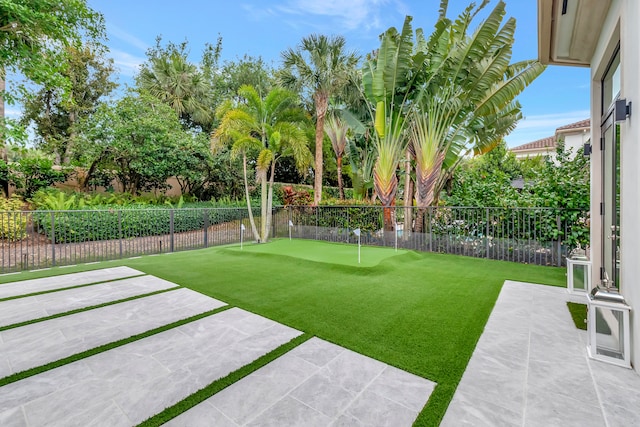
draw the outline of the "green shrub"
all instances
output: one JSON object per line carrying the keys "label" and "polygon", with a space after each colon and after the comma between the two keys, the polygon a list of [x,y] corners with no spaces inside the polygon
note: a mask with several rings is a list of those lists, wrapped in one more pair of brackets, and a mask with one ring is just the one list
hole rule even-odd
{"label": "green shrub", "polygon": [[171,212],[173,212],[173,229],[176,233],[203,229],[206,222],[211,225],[237,220],[246,216],[246,209],[240,208],[222,208],[200,209],[185,208],[179,209],[162,209],[146,205],[131,205],[120,207],[116,211],[110,206],[105,206],[98,210],[84,210],[60,212],[35,211],[34,217],[44,234],[51,238],[55,226],[55,240],[59,243],[79,242],[101,240],[107,240],[169,234],[171,230]]}
{"label": "green shrub", "polygon": [[24,239],[26,236],[27,216],[20,212],[23,207],[23,201],[15,195],[9,198],[0,197],[0,240],[17,241]]}

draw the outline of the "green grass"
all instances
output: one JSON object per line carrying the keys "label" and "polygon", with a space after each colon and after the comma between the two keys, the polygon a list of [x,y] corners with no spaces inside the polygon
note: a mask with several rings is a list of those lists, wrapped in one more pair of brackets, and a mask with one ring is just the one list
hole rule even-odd
{"label": "green grass", "polygon": [[587,306],[584,304],[569,302],[567,302],[567,305],[572,318],[575,325],[577,329],[587,330]]}
{"label": "green grass", "polygon": [[[115,265],[126,265],[171,281],[347,348],[437,382],[437,386],[415,425],[437,425],[444,414],[473,351],[505,279],[564,286],[566,278],[564,269],[448,255],[406,251],[396,254],[392,248],[366,248],[368,256],[380,258],[375,266],[329,262],[338,248],[357,250],[358,247],[300,240],[295,242],[295,250],[285,252],[289,240],[280,240],[256,248],[252,246],[216,248],[86,266],[50,270],[48,274],[73,272]],[[45,271],[4,277],[0,279],[16,280],[38,277]],[[327,256],[315,261],[306,259],[313,253]]]}
{"label": "green grass", "polygon": [[255,253],[263,253],[293,257],[306,260],[325,263],[345,265],[355,267],[373,267],[378,265],[382,261],[392,257],[402,255],[409,252],[406,250],[390,250],[386,248],[367,246],[361,246],[360,263],[358,263],[358,246],[354,244],[324,243],[317,245],[309,245],[311,241],[298,239],[294,240],[281,239],[272,242],[268,245],[254,244],[245,245],[242,249],[235,247],[230,250],[244,251]]}

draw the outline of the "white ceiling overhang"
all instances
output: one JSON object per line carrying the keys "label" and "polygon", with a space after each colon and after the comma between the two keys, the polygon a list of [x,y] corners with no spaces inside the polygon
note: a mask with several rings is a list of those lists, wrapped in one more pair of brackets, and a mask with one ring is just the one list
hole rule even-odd
{"label": "white ceiling overhang", "polygon": [[612,0],[538,0],[538,52],[539,60],[544,64],[590,66],[590,62],[600,35],[601,29]]}

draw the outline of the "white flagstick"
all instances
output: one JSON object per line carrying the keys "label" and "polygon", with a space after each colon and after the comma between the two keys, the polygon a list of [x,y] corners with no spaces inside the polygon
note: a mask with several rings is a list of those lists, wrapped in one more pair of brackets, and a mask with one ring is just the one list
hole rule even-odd
{"label": "white flagstick", "polygon": [[241,237],[240,235],[241,251],[243,248],[243,236],[245,229],[245,225],[243,224],[241,224]]}
{"label": "white flagstick", "polygon": [[361,239],[360,241],[361,232],[360,228],[356,228],[358,229],[354,229],[353,232],[358,238],[358,264],[362,263],[361,262]]}
{"label": "white flagstick", "polygon": [[293,226],[294,226],[291,220],[289,220],[289,240],[291,240],[291,231]]}

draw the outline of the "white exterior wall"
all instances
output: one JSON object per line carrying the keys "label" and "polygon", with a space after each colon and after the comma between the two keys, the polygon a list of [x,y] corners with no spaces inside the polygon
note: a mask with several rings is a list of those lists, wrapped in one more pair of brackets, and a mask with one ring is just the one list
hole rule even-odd
{"label": "white exterior wall", "polygon": [[565,151],[571,151],[571,158],[574,158],[578,150],[583,147],[586,142],[590,139],[590,133],[588,130],[580,131],[575,131],[564,133]]}
{"label": "white exterior wall", "polygon": [[[640,190],[640,173],[639,169],[640,159],[640,116],[632,110],[632,114],[622,126],[621,171],[621,228],[624,234],[622,238],[621,260],[622,292],[632,308],[631,316],[632,330],[632,362],[636,370],[640,372]],[[640,3],[636,0],[626,0],[621,11],[621,57],[622,61],[621,78],[621,97],[640,106],[640,82],[638,76],[640,68],[640,49],[639,45],[640,37]]]}
{"label": "white exterior wall", "polygon": [[621,141],[620,156],[621,178],[621,219],[620,230],[621,234],[620,291],[632,309],[631,314],[631,362],[635,370],[640,372],[640,166],[640,86],[638,75],[640,64],[640,4],[637,0],[613,0],[602,30],[591,64],[592,93],[591,100],[592,143],[594,148],[591,160],[591,240],[594,284],[598,282],[600,275],[602,242],[601,219],[599,213],[602,197],[601,174],[601,153],[599,149],[601,114],[601,79],[620,39],[621,79],[621,88],[620,97],[634,103],[631,116],[621,123]]}

